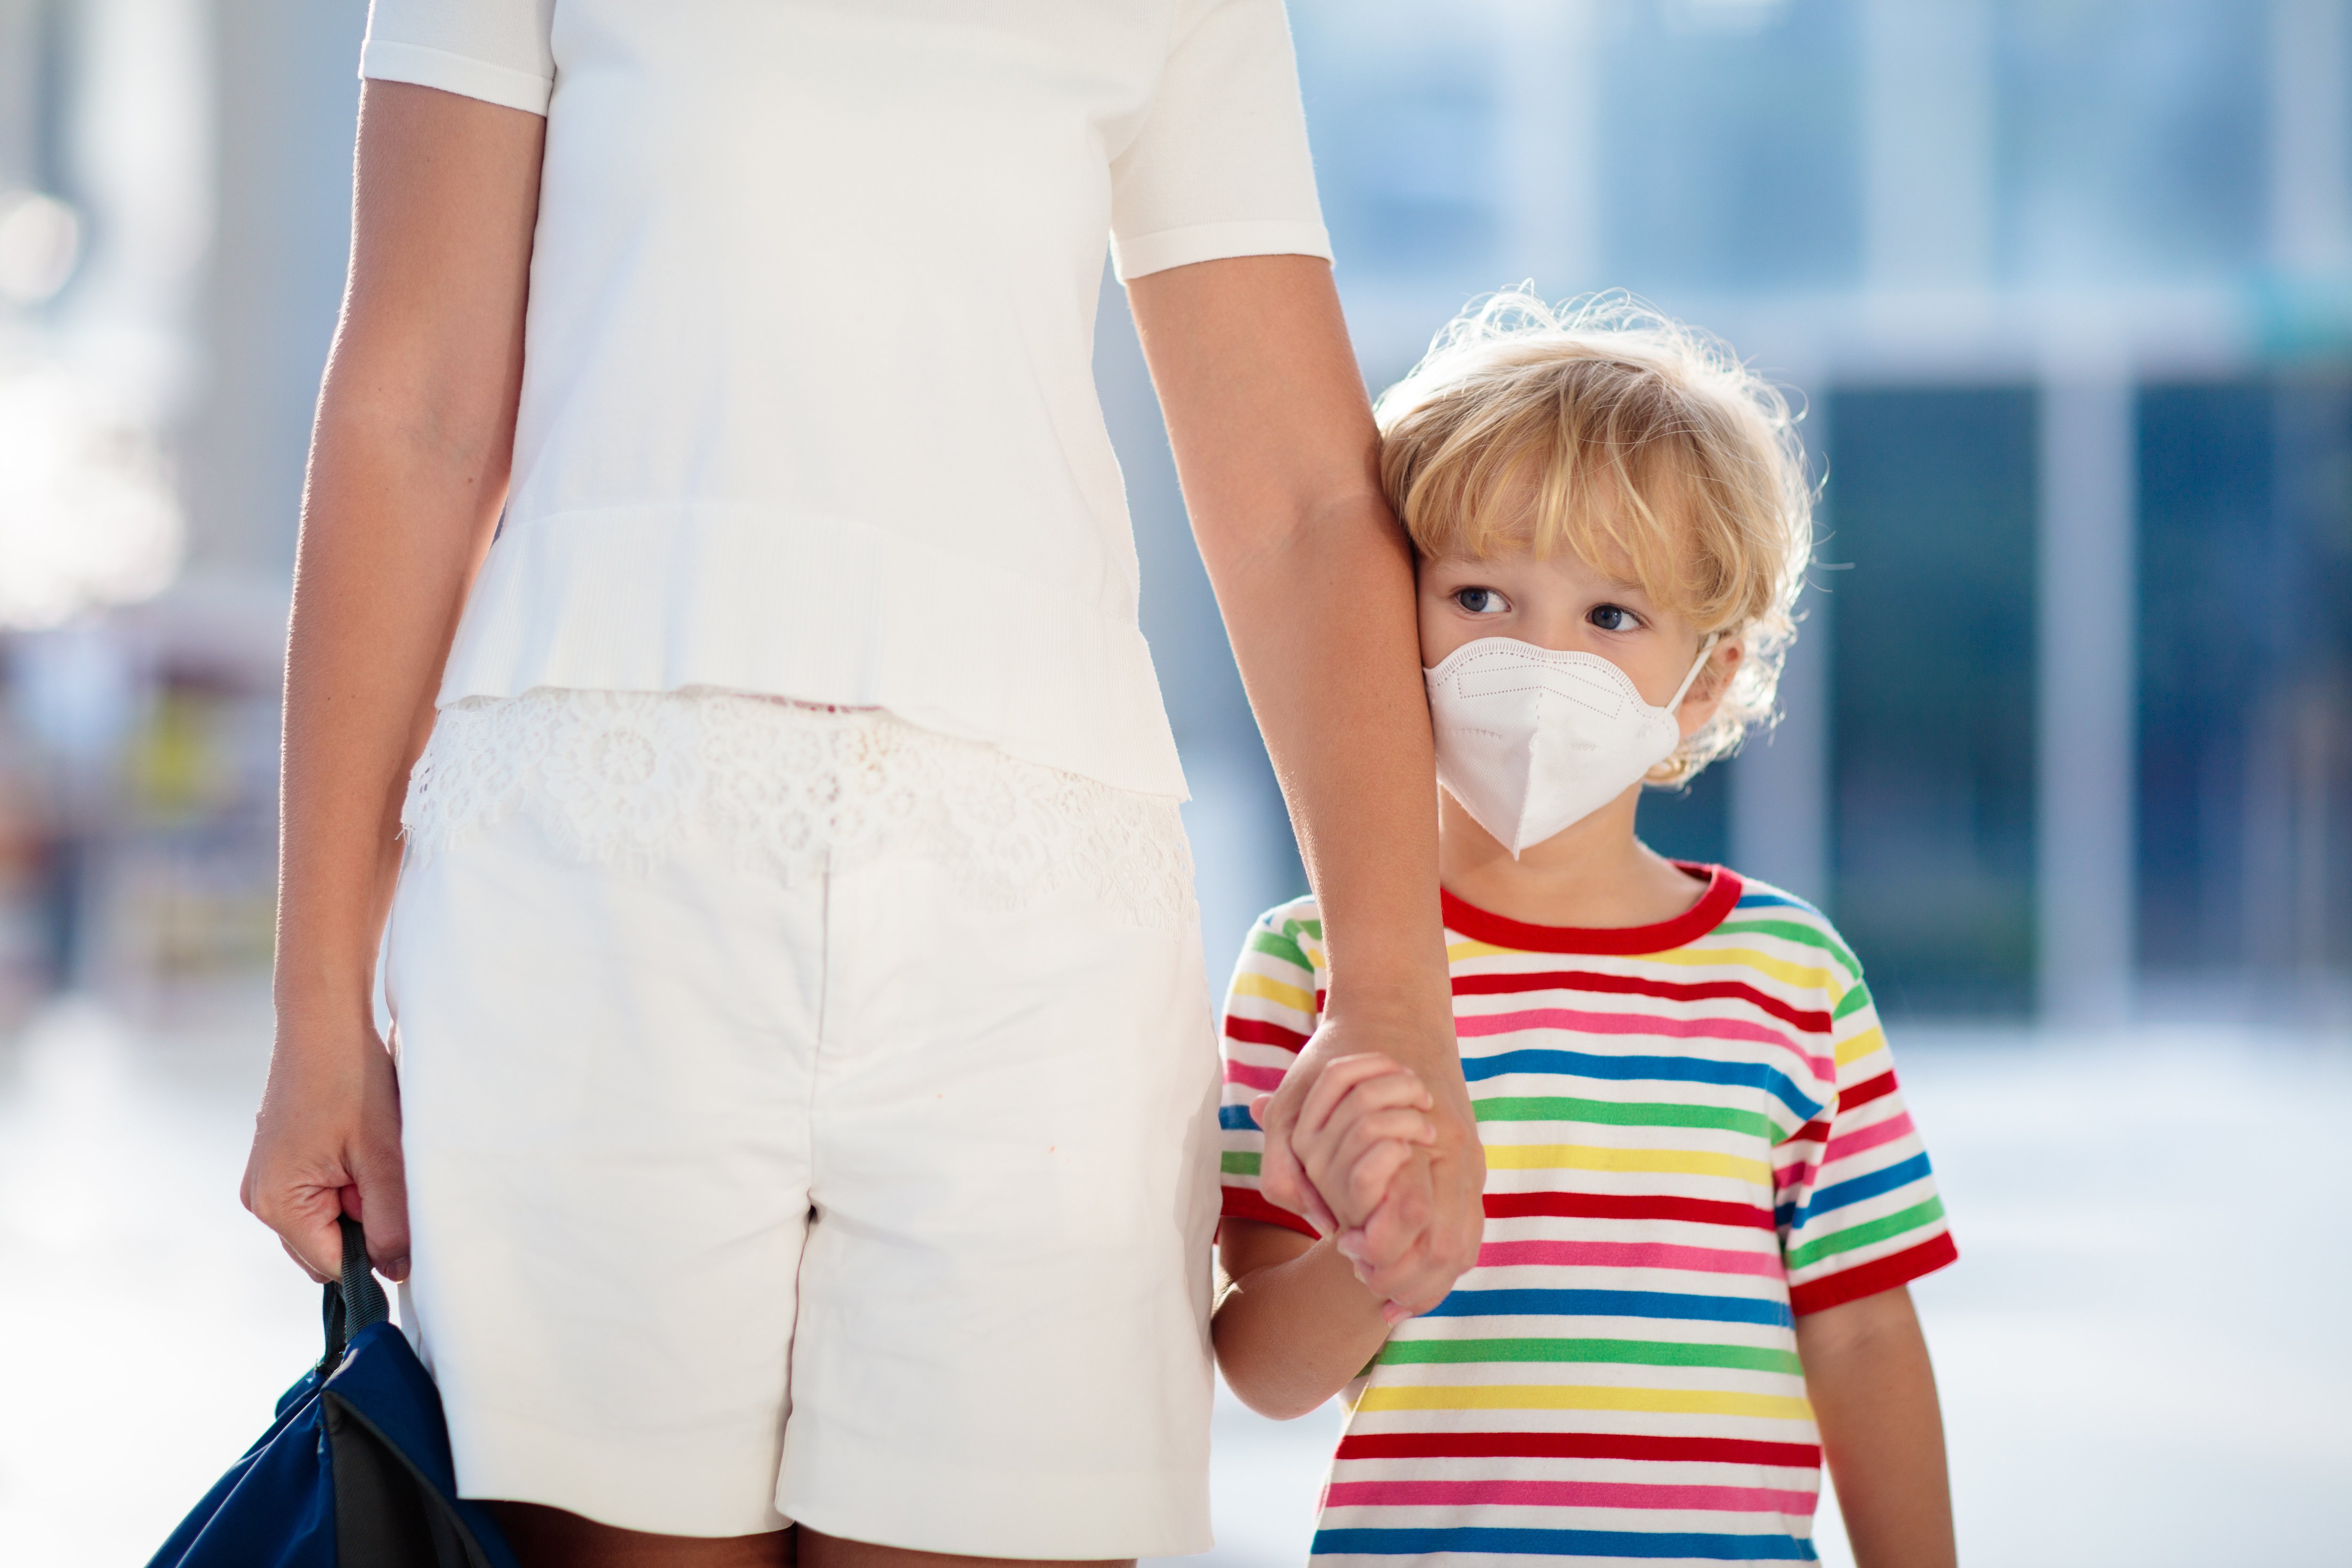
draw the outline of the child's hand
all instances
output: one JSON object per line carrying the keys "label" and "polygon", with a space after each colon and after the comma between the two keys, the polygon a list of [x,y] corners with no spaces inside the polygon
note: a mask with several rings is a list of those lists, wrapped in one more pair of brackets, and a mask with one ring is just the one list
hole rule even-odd
{"label": "child's hand", "polygon": [[[1386,1194],[1393,1176],[1421,1150],[1436,1143],[1436,1127],[1428,1113],[1434,1100],[1418,1076],[1381,1054],[1361,1053],[1335,1058],[1328,1064],[1307,1097],[1290,1132],[1291,1149],[1342,1232],[1360,1229]],[[1271,1095],[1257,1097],[1252,1113],[1262,1118]]]}

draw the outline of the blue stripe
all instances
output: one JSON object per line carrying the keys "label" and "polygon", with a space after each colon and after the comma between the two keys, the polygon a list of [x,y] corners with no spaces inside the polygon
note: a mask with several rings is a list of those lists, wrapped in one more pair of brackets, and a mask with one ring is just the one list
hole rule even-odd
{"label": "blue stripe", "polygon": [[1822,1110],[1822,1102],[1809,1100],[1785,1074],[1760,1063],[1713,1060],[1702,1058],[1661,1056],[1617,1056],[1546,1048],[1525,1048],[1463,1058],[1465,1079],[1475,1082],[1513,1073],[1561,1073],[1610,1080],[1654,1079],[1744,1087],[1764,1090],[1781,1101],[1801,1123],[1811,1121]]}
{"label": "blue stripe", "polygon": [[1794,1215],[1792,1228],[1801,1228],[1811,1217],[1877,1196],[1932,1174],[1928,1157],[1924,1152],[1893,1166],[1820,1189]]}
{"label": "blue stripe", "polygon": [[1572,1315],[1632,1317],[1748,1323],[1785,1328],[1793,1326],[1793,1317],[1788,1305],[1774,1300],[1654,1291],[1532,1289],[1455,1289],[1425,1316]]}
{"label": "blue stripe", "polygon": [[1313,1555],[1356,1554],[1416,1555],[1446,1552],[1640,1559],[1676,1558],[1720,1561],[1818,1561],[1811,1542],[1785,1534],[1757,1535],[1517,1528],[1456,1527],[1453,1528],[1320,1529],[1315,1534],[1310,1551]]}
{"label": "blue stripe", "polygon": [[1221,1106],[1217,1116],[1221,1129],[1231,1130],[1259,1131],[1258,1125],[1254,1120],[1247,1106],[1237,1104]]}
{"label": "blue stripe", "polygon": [[1821,910],[1799,898],[1784,898],[1779,893],[1740,893],[1740,900],[1730,907],[1736,910],[1768,910],[1775,905],[1785,910],[1804,910],[1805,914],[1821,914]]}

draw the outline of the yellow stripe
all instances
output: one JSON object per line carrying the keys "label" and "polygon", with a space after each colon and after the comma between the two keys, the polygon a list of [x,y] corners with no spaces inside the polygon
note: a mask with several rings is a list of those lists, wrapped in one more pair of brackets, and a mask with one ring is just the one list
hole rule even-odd
{"label": "yellow stripe", "polygon": [[1280,1004],[1311,1018],[1315,1014],[1315,1000],[1312,993],[1254,973],[1244,973],[1236,976],[1233,985],[1234,994],[1259,997]]}
{"label": "yellow stripe", "polygon": [[1633,1173],[1659,1173],[1730,1177],[1767,1187],[1772,1185],[1770,1166],[1765,1162],[1727,1154],[1698,1151],[1630,1149],[1574,1145],[1537,1145],[1500,1144],[1486,1147],[1486,1159],[1488,1169],[1563,1169]]}
{"label": "yellow stripe", "polygon": [[1446,950],[1449,962],[1457,962],[1469,958],[1519,954],[1522,951],[1475,941],[1452,943]]}
{"label": "yellow stripe", "polygon": [[1667,952],[1641,955],[1645,961],[1691,966],[1744,965],[1791,985],[1826,990],[1833,1005],[1843,995],[1847,987],[1836,972],[1825,967],[1808,967],[1757,950],[1742,948],[1680,948]]}
{"label": "yellow stripe", "polygon": [[1842,1068],[1867,1055],[1885,1047],[1885,1042],[1882,1028],[1874,1026],[1836,1045],[1834,1053],[1836,1065]]}
{"label": "yellow stripe", "polygon": [[1367,1388],[1354,1407],[1360,1411],[1503,1409],[1621,1411],[1738,1415],[1800,1421],[1812,1419],[1812,1411],[1805,1397],[1717,1391],[1605,1386],[1541,1385],[1386,1385]]}

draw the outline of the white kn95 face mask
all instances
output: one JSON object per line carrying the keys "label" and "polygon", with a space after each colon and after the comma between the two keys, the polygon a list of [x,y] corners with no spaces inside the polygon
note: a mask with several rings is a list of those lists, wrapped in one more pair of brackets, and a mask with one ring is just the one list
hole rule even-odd
{"label": "white kn95 face mask", "polygon": [[1510,637],[1487,637],[1467,644],[1425,671],[1433,720],[1438,780],[1512,856],[1559,833],[1621,795],[1672,753],[1681,739],[1675,713],[1718,639],[1711,635],[1666,707],[1647,704],[1627,674],[1605,658],[1580,651],[1553,651]]}

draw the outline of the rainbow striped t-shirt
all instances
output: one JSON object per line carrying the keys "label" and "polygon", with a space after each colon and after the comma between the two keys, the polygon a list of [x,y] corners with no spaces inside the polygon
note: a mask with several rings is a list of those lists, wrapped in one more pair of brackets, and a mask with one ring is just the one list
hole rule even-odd
{"label": "rainbow striped t-shirt", "polygon": [[[1709,881],[1696,906],[1664,924],[1621,930],[1550,929],[1502,919],[1446,896],[1445,921],[1459,1044],[1487,1159],[1485,1237],[1476,1265],[1433,1311],[1402,1325],[1343,1397],[1349,1409],[1311,1550],[1320,1565],[1441,1555],[1458,1563],[1543,1556],[1593,1563],[1810,1561],[1821,1452],[1796,1350],[1794,1317],[1895,1288],[1958,1256],[1858,964],[1822,914],[1799,900],[1718,868],[1687,867]],[[1272,910],[1254,928],[1233,982],[1223,1029],[1223,1215],[1313,1231],[1256,1190],[1263,1140],[1247,1107],[1276,1084],[1317,1023],[1326,980],[1318,913],[1310,899]]]}

